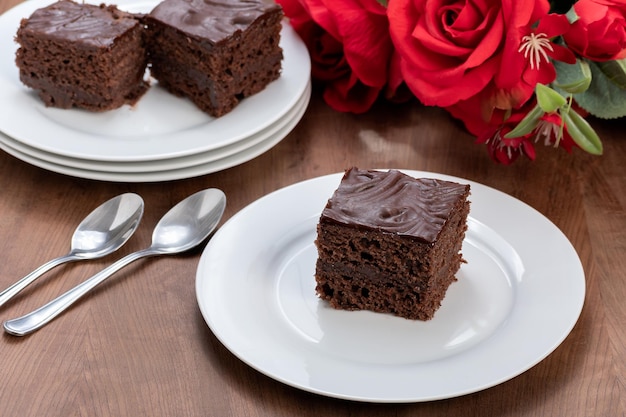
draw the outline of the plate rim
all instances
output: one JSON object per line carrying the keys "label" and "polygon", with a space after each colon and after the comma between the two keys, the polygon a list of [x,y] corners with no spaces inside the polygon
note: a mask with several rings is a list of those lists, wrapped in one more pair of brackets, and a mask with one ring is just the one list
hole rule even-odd
{"label": "plate rim", "polygon": [[[208,265],[208,258],[213,248],[220,244],[221,236],[229,231],[241,216],[245,216],[262,202],[270,200],[280,193],[284,193],[299,187],[305,187],[318,181],[334,181],[337,185],[342,173],[330,174],[298,182],[272,192],[254,201],[227,220],[209,242],[202,255],[196,272],[196,297],[202,316],[212,332],[227,349],[242,361],[258,371],[278,381],[302,390],[325,396],[356,401],[387,403],[403,403],[429,401],[455,397],[468,394],[486,389],[511,379],[530,369],[549,355],[565,340],[577,322],[583,307],[585,296],[585,277],[580,258],[570,241],[558,227],[538,211],[522,201],[486,185],[461,178],[432,172],[401,169],[398,170],[414,176],[431,177],[460,182],[469,183],[472,187],[473,192],[478,188],[487,194],[496,195],[516,205],[518,209],[526,211],[550,227],[552,233],[560,239],[560,243],[566,246],[574,257],[570,259],[569,267],[577,272],[577,279],[570,288],[575,299],[569,306],[567,325],[562,326],[558,335],[553,335],[549,342],[541,347],[542,354],[523,359],[525,366],[518,366],[515,371],[491,377],[489,381],[484,381],[478,385],[453,392],[441,392],[436,395],[421,395],[417,393],[395,397],[386,396],[380,397],[372,395],[357,395],[323,389],[292,381],[282,375],[278,375],[254,362],[249,360],[249,354],[236,351],[229,343],[230,342],[219,327],[219,319],[212,315],[210,301],[203,292],[208,291],[208,282],[215,277],[215,265]],[[480,350],[483,341],[469,351]],[[205,269],[211,269],[212,278],[206,274]],[[492,340],[493,335],[487,339]]]}

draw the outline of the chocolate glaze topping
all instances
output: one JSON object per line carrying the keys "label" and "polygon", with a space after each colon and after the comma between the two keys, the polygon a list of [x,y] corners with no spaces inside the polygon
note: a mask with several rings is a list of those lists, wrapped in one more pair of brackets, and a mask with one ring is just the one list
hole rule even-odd
{"label": "chocolate glaze topping", "polygon": [[59,39],[65,41],[80,41],[82,45],[91,46],[97,48],[112,45],[116,38],[138,23],[132,15],[118,10],[113,6],[80,5],[71,1],[62,0],[47,7],[36,10],[29,18],[25,26],[19,30],[38,32],[38,36],[43,36],[49,39]]}
{"label": "chocolate glaze topping", "polygon": [[427,178],[415,179],[394,169],[388,172],[352,169],[347,170],[340,185],[326,205],[321,217],[322,221],[328,221],[340,223],[350,226],[378,230],[382,229],[386,231],[412,237],[427,243],[435,242],[457,199],[469,192],[469,185]]}
{"label": "chocolate glaze topping", "polygon": [[165,0],[153,9],[149,16],[177,28],[191,36],[202,39],[207,39],[213,43],[217,43],[229,37],[234,33],[245,29],[255,20],[267,12],[281,9],[278,5],[270,0],[245,0],[235,1],[221,0],[183,0],[185,2]]}

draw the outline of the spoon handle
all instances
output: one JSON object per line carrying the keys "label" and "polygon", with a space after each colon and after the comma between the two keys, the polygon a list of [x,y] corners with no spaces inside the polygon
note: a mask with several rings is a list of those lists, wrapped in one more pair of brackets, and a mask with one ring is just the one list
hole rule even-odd
{"label": "spoon handle", "polygon": [[30,273],[1,292],[0,293],[0,306],[4,305],[8,301],[42,275],[46,272],[57,266],[67,262],[79,260],[80,258],[73,254],[69,254],[64,256],[53,259],[42,265]]}
{"label": "spoon handle", "polygon": [[19,318],[8,320],[4,322],[4,328],[7,333],[18,336],[23,336],[35,331],[42,327],[60,314],[103,281],[123,267],[138,259],[155,254],[155,252],[147,249],[132,253],[122,258],[60,296],[41,307]]}

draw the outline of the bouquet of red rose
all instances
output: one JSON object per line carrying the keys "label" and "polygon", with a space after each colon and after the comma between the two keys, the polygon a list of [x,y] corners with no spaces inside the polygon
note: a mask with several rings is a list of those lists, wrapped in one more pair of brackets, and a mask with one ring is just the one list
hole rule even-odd
{"label": "bouquet of red rose", "polygon": [[312,61],[312,78],[324,84],[324,100],[337,111],[365,113],[377,99],[403,100],[408,92],[425,105],[442,107],[462,122],[479,143],[486,144],[492,158],[507,165],[522,155],[534,160],[536,142],[571,150],[575,146],[593,154],[602,154],[602,142],[585,118],[589,114],[604,119],[626,117],[626,0],[614,0],[510,0],[278,0],[292,25],[307,45]]}

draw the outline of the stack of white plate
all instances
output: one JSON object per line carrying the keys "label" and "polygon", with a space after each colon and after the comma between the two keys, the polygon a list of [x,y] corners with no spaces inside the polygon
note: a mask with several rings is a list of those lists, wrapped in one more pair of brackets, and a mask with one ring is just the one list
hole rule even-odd
{"label": "stack of white plate", "polygon": [[[306,47],[290,26],[285,23],[281,35],[281,46],[284,52],[283,69],[279,79],[271,83],[261,92],[244,100],[231,112],[219,118],[212,118],[195,107],[189,100],[170,95],[153,80],[152,87],[133,107],[128,106],[102,113],[95,113],[74,109],[66,110],[46,107],[36,94],[21,83],[14,60],[17,47],[13,40],[21,19],[27,17],[36,9],[47,5],[54,0],[32,0],[19,5],[0,16],[0,85],[2,109],[0,116],[0,149],[24,161],[48,170],[78,177],[111,181],[136,182],[165,181],[192,177],[219,171],[251,160],[279,143],[299,122],[308,105],[311,93],[310,76],[310,59]],[[159,0],[120,0],[115,2],[120,9],[135,12],[149,12]]]}

